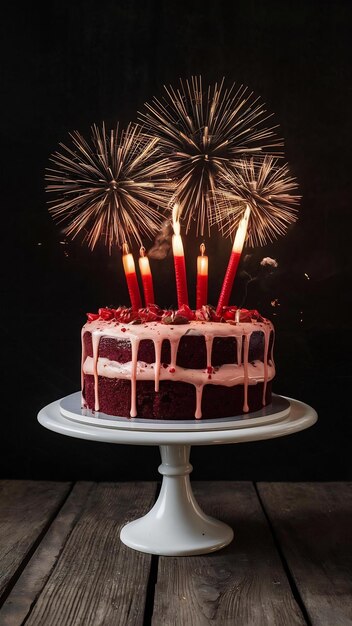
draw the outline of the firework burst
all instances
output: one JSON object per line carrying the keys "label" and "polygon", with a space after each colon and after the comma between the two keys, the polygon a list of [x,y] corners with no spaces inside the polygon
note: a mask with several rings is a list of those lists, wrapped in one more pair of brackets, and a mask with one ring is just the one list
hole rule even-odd
{"label": "firework burst", "polygon": [[220,178],[233,169],[239,158],[248,154],[271,153],[283,144],[281,139],[276,137],[275,127],[266,128],[265,123],[269,117],[260,99],[255,97],[244,86],[225,88],[224,80],[203,90],[201,77],[192,77],[191,81],[180,82],[180,88],[165,87],[166,94],[162,101],[155,98],[151,104],[146,104],[147,112],[139,114],[150,132],[160,139],[160,146],[164,156],[169,158],[172,163],[170,173],[175,182],[175,198],[180,203],[188,232],[193,220],[196,221],[197,234],[203,235],[206,225],[208,230],[212,213],[217,213],[216,192]]}
{"label": "firework burst", "polygon": [[56,198],[49,201],[49,209],[55,220],[65,223],[64,233],[74,238],[81,232],[85,232],[85,239],[92,250],[102,237],[111,250],[113,245],[121,246],[124,242],[133,239],[141,245],[141,234],[149,237],[157,232],[163,219],[158,207],[167,207],[170,196],[168,189],[170,185],[166,175],[167,162],[158,152],[158,139],[147,137],[140,126],[136,124],[129,124],[126,130],[120,131],[118,126],[107,134],[104,124],[101,130],[95,124],[92,128],[91,142],[86,141],[77,130],[71,134],[72,148],[60,143],[63,152],[55,152],[50,159],[56,167],[46,172],[47,191],[55,194]]}
{"label": "firework burst", "polygon": [[249,205],[250,213],[247,244],[254,246],[261,246],[272,241],[287,231],[288,226],[296,221],[300,196],[293,193],[298,187],[296,179],[290,175],[287,164],[279,166],[273,156],[266,156],[262,159],[248,158],[237,163],[237,169],[232,172],[226,172],[222,179],[222,188],[217,191],[218,214],[212,219],[224,233],[230,236],[234,234],[243,215],[244,208]]}

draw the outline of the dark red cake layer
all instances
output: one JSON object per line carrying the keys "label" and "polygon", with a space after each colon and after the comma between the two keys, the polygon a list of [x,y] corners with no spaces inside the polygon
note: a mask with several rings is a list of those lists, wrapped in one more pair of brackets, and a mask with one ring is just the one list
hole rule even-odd
{"label": "dark red cake layer", "polygon": [[[194,369],[203,369],[207,367],[205,336],[186,335],[181,338],[177,354],[177,366]],[[104,358],[121,363],[129,362],[132,358],[131,345],[129,339],[123,340],[104,336],[100,339],[98,356]],[[232,337],[215,337],[213,342],[211,362],[214,367],[231,363],[237,363],[237,348],[236,339]],[[250,337],[249,354],[249,361],[264,360],[264,334],[260,331],[254,331]],[[138,360],[150,363],[155,363],[155,352],[153,340],[142,340],[139,345]],[[164,340],[162,345],[161,362],[169,364],[171,356],[170,341]],[[86,356],[93,356],[91,332],[86,331],[83,339]],[[269,355],[271,350],[272,336],[269,345]]]}
{"label": "dark red cake layer", "polygon": [[[137,417],[152,419],[194,419],[196,404],[196,393],[194,385],[182,382],[160,381],[160,392],[154,392],[154,381],[137,381]],[[244,390],[243,386],[227,387],[219,385],[206,385],[203,390],[202,407],[202,419],[237,416],[243,413]],[[108,378],[99,376],[98,380],[100,412],[115,416],[129,417],[131,405],[131,383],[127,380]],[[248,397],[249,411],[253,412],[262,408],[263,383],[248,386]],[[94,377],[90,375],[84,375],[84,389],[83,394],[89,408],[94,410]],[[266,404],[271,403],[271,382],[267,383]]]}

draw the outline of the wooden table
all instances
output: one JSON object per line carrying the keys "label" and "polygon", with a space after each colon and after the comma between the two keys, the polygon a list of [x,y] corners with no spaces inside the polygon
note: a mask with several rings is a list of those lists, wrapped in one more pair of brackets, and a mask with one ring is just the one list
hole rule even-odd
{"label": "wooden table", "polygon": [[307,483],[193,482],[194,492],[204,511],[230,524],[235,529],[235,540],[230,546],[214,554],[190,557],[157,557],[131,550],[119,542],[119,532],[122,525],[149,510],[156,497],[157,483],[66,483],[35,481],[0,481],[0,625],[62,626],[137,625],[147,624],[160,625],[202,626],[207,624],[289,626],[308,624],[334,626],[346,626],[352,623],[352,483]]}

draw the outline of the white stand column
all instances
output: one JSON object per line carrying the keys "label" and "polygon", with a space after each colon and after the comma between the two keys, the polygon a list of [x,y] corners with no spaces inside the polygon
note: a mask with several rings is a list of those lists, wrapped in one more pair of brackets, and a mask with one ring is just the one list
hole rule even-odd
{"label": "white stand column", "polygon": [[122,542],[128,546],[139,551],[153,554],[173,556],[192,555],[212,552],[220,549],[229,544],[233,538],[233,531],[229,526],[207,515],[201,510],[194,497],[191,487],[189,475],[193,469],[189,461],[190,445],[160,445],[162,463],[158,468],[163,477],[161,490],[157,501],[151,510],[143,517],[129,523],[122,528],[120,536]]}

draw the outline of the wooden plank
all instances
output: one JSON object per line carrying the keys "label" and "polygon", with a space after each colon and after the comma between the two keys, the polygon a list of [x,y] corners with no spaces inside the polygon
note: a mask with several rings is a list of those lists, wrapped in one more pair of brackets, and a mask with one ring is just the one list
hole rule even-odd
{"label": "wooden plank", "polygon": [[352,483],[261,483],[258,487],[262,500],[279,541],[284,555],[313,625],[326,626],[345,626],[352,625]]}
{"label": "wooden plank", "polygon": [[71,487],[71,483],[64,483],[41,481],[2,480],[0,484],[0,597],[4,596],[7,592],[11,582],[22,562],[34,547],[36,542],[64,500]]}
{"label": "wooden plank", "polygon": [[102,483],[97,485],[91,490],[84,509],[66,544],[54,569],[26,622],[26,626],[67,626],[81,624],[85,626],[96,626],[113,624],[138,626],[143,623],[144,611],[151,560],[151,556],[129,549],[120,542],[119,533],[123,524],[146,513],[153,505],[156,489],[155,483],[120,483],[114,484]]}
{"label": "wooden plank", "polygon": [[193,483],[195,496],[205,512],[223,520],[234,528],[236,538],[227,548],[212,554],[190,557],[160,557],[158,577],[155,593],[155,603],[152,624],[156,626],[187,624],[202,626],[219,623],[243,626],[264,626],[301,625],[306,623],[292,595],[288,581],[273,543],[272,537],[252,483],[217,482]]}
{"label": "wooden plank", "polygon": [[82,511],[89,493],[95,483],[82,482],[75,485],[72,491],[53,522],[15,585],[0,610],[0,626],[16,626],[22,624],[29,613],[34,602],[44,586],[52,571],[70,533]]}

